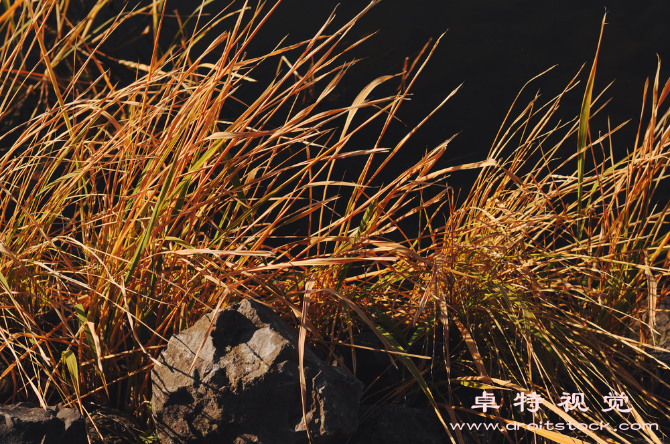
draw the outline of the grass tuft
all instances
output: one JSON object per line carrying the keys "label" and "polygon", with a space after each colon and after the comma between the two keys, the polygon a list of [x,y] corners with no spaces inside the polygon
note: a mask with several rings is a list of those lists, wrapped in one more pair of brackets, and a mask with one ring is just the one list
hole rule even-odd
{"label": "grass tuft", "polygon": [[[530,439],[578,443],[562,433],[528,429],[527,424],[557,418],[579,422],[667,422],[670,405],[660,393],[668,389],[655,316],[668,292],[668,201],[661,192],[667,185],[669,115],[664,106],[670,82],[660,89],[660,64],[651,92],[650,117],[640,124],[634,150],[621,160],[612,156],[611,137],[618,127],[592,141],[588,125],[599,96],[592,100],[597,52],[579,116],[570,122],[554,122],[560,101],[576,87],[576,77],[559,96],[542,105],[538,96],[518,113],[515,102],[488,156],[480,162],[434,170],[452,139],[446,140],[385,185],[378,182],[387,164],[401,153],[411,137],[458,89],[397,142],[386,135],[439,41],[427,46],[403,72],[373,79],[348,107],[328,105],[352,65],[345,53],[366,39],[350,42],[350,30],[375,1],[339,29],[332,29],[332,16],[310,41],[279,45],[266,55],[250,56],[250,44],[276,8],[233,3],[205,23],[202,5],[179,23],[177,34],[168,37],[163,1],[123,12],[97,27],[104,0],[78,19],[67,2],[3,2],[0,27],[5,39],[0,51],[0,141],[9,145],[0,158],[0,356],[7,365],[0,376],[14,387],[2,402],[34,401],[75,406],[86,413],[90,402],[124,409],[148,426],[144,441],[151,442],[150,372],[170,336],[190,326],[205,313],[249,297],[275,308],[299,330],[301,349],[309,342],[323,350],[329,363],[346,366],[341,347],[352,348],[350,371],[356,372],[355,333],[374,331],[403,380],[395,387],[368,387],[366,395],[380,394],[383,402],[427,400],[454,443],[465,439],[447,423],[486,420],[521,423],[524,430],[504,434],[510,443]],[[145,63],[115,58],[107,43],[119,28],[137,20],[148,26],[153,52]],[[478,179],[462,201],[442,180],[465,168],[479,171]],[[609,392],[626,392],[633,408],[629,416],[595,408]],[[533,416],[511,407],[518,392],[541,394],[547,407]],[[494,389],[502,406],[493,416],[473,410],[474,393]],[[592,410],[566,413],[557,406],[564,392],[583,392]],[[595,442],[626,442],[629,436],[617,431],[587,432]],[[357,179],[339,178],[340,165],[354,158],[362,167]],[[362,147],[351,141],[378,123],[376,144]],[[376,95],[394,81],[400,82],[391,95]],[[266,83],[259,81],[268,68],[277,75]],[[418,220],[418,235],[408,235],[407,226]],[[644,431],[647,440],[659,442],[660,433]],[[595,166],[588,170],[586,154],[591,152]],[[578,151],[566,148],[577,137]],[[212,35],[223,24],[228,31]]]}

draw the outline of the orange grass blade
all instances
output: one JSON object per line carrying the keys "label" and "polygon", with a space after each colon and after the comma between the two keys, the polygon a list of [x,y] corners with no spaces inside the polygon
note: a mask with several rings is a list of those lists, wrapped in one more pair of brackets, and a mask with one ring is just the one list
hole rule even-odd
{"label": "orange grass blade", "polygon": [[16,0],[0,17],[0,22],[2,22],[13,13],[14,10],[20,6],[23,2],[23,0]]}

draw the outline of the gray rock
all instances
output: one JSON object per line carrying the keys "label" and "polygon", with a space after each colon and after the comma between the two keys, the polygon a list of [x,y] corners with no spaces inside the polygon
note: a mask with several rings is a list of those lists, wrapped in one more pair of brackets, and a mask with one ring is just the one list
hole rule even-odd
{"label": "gray rock", "polygon": [[348,444],[442,444],[441,434],[444,430],[427,412],[395,404],[386,404],[371,412],[370,416],[360,424],[358,431]]}
{"label": "gray rock", "polygon": [[20,403],[11,405],[0,405],[0,413],[3,417],[0,421],[0,442],[4,444],[83,444],[87,443],[85,423],[77,410],[59,406],[49,407],[45,410],[38,405],[30,403]]}
{"label": "gray rock", "polygon": [[[153,401],[151,406],[161,444],[220,443],[296,444],[309,442],[303,425],[299,377],[297,334],[270,309],[256,302],[246,300],[220,312],[200,353],[192,377],[187,373],[212,319],[212,314],[205,315],[191,328],[171,338],[160,359],[164,365],[154,367],[152,374]],[[306,350],[305,360],[308,406],[307,420],[314,442],[319,444],[335,442],[348,438],[356,430],[362,383],[341,369],[327,365],[310,350]]]}

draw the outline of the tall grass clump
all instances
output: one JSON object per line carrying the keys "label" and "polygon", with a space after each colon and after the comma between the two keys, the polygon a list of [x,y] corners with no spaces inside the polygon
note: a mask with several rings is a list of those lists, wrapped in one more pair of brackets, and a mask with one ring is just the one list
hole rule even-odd
{"label": "tall grass clump", "polygon": [[[560,96],[542,106],[538,96],[503,130],[489,154],[499,165],[482,172],[462,205],[450,200],[451,210],[447,223],[430,233],[431,245],[421,256],[434,258],[432,272],[406,272],[416,283],[414,300],[434,300],[434,307],[423,318],[443,334],[443,369],[430,375],[437,382],[450,381],[439,393],[453,421],[459,411],[469,418],[486,417],[503,425],[515,420],[525,424],[552,421],[613,424],[613,430],[581,434],[591,442],[628,442],[631,436],[614,428],[619,423],[668,423],[667,348],[667,340],[656,328],[660,302],[667,296],[668,252],[668,221],[667,176],[669,136],[668,111],[662,107],[670,90],[670,81],[660,88],[660,65],[652,86],[650,110],[645,109],[646,129],[642,121],[633,149],[623,159],[615,159],[612,148],[612,129],[594,140],[584,126],[589,120],[590,104],[575,121],[550,123],[562,98],[577,84],[572,82]],[[460,386],[488,390],[502,395],[501,410],[493,415],[472,410],[474,391],[456,389]],[[518,407],[512,407],[519,392],[540,394],[545,400],[541,412],[520,414]],[[629,397],[631,413],[602,412],[604,395],[625,393]],[[584,393],[589,411],[566,413],[557,406],[565,393]],[[586,140],[573,155],[564,156],[580,131],[586,134],[579,142]],[[546,430],[535,433],[556,442],[575,442]],[[659,442],[660,433],[647,430],[641,434],[649,442]],[[595,62],[585,93],[590,97],[595,73]],[[586,165],[590,159],[592,167],[581,174],[574,165]],[[510,143],[516,143],[511,155],[502,155]],[[409,255],[404,268],[412,271],[413,261]]]}
{"label": "tall grass clump", "polygon": [[[142,416],[150,398],[150,371],[168,336],[187,327],[209,310],[251,296],[301,312],[286,294],[304,284],[304,270],[314,267],[341,267],[351,262],[394,261],[395,257],[375,252],[348,254],[355,236],[348,227],[373,210],[394,209],[390,215],[377,214],[376,221],[392,225],[394,212],[406,207],[412,190],[420,187],[407,177],[384,188],[384,202],[373,203],[363,194],[365,178],[374,156],[390,150],[377,147],[353,151],[347,145],[352,136],[374,119],[384,119],[387,127],[408,92],[368,101],[371,90],[393,76],[382,77],[370,83],[349,108],[319,110],[322,101],[335,89],[352,62],[339,61],[348,48],[341,41],[359,17],[327,35],[325,26],[309,41],[282,47],[254,59],[245,55],[247,46],[272,12],[247,6],[223,13],[187,39],[164,50],[155,45],[150,65],[124,62],[137,70],[137,79],[122,87],[113,82],[91,44],[102,45],[112,30],[137,12],[119,16],[94,37],[86,19],[44,45],[43,35],[53,19],[66,14],[52,1],[23,6],[3,15],[6,40],[3,50],[3,118],[11,113],[37,71],[46,68],[47,94],[35,105],[44,109],[13,131],[18,135],[0,162],[2,219],[3,355],[9,365],[2,377],[11,377],[16,388],[9,401],[32,399],[43,405],[56,402],[79,403],[88,400],[110,403]],[[239,105],[234,92],[253,80],[253,69],[272,60],[288,65],[242,112],[231,116],[228,101]],[[330,175],[337,160],[363,155],[368,165],[358,181],[335,181]],[[215,37],[203,50],[196,45],[218,21],[231,21],[230,31]],[[355,190],[342,215],[333,210],[340,188]],[[55,66],[60,53],[71,55],[75,61],[59,73]],[[360,108],[374,109],[358,127],[351,121]],[[305,227],[300,237],[282,235],[292,226]],[[319,91],[313,101],[303,100],[307,89]],[[337,134],[330,123],[339,119],[345,124]],[[443,148],[432,154],[431,164],[438,160]]]}
{"label": "tall grass clump", "polygon": [[[404,370],[402,384],[381,390],[381,402],[423,399],[435,411],[453,442],[464,443],[462,433],[447,426],[481,416],[500,422],[530,423],[559,417],[580,422],[667,422],[668,401],[657,393],[667,386],[654,319],[667,290],[668,254],[667,200],[657,194],[667,185],[668,113],[663,111],[670,83],[660,90],[659,72],[652,86],[650,112],[628,157],[614,159],[610,130],[593,141],[588,130],[595,63],[589,81],[580,120],[553,122],[561,99],[578,85],[575,78],[561,95],[541,106],[538,96],[501,130],[487,160],[434,171],[451,138],[387,183],[379,183],[384,167],[401,152],[423,121],[396,142],[386,136],[435,46],[421,53],[406,72],[372,79],[349,106],[329,107],[327,102],[353,63],[346,53],[363,41],[349,41],[351,28],[373,3],[339,29],[332,30],[332,16],[310,41],[278,45],[267,54],[250,55],[251,42],[279,5],[231,4],[204,24],[203,6],[179,21],[179,32],[164,46],[166,13],[160,1],[97,24],[105,0],[98,1],[80,20],[69,19],[68,2],[15,2],[0,15],[1,47],[0,142],[9,144],[0,157],[0,322],[2,375],[14,387],[3,402],[32,401],[77,406],[86,416],[89,402],[112,405],[147,421],[150,416],[150,372],[170,336],[190,326],[205,313],[250,296],[274,308],[299,329],[302,347],[308,341],[323,350],[330,364],[348,365],[341,348],[354,350],[353,335],[365,328],[376,333],[392,364]],[[154,50],[146,64],[112,57],[105,44],[120,26],[146,14]],[[463,200],[443,180],[460,169],[481,169],[481,174]],[[510,407],[518,392],[536,392],[544,397],[546,409],[532,417]],[[609,392],[626,392],[633,412],[618,417],[595,408]],[[559,432],[521,429],[505,435],[510,443],[529,439],[580,442]],[[594,409],[566,414],[556,407],[563,392],[582,392]],[[493,416],[472,410],[473,393],[492,390],[503,407]],[[381,130],[372,146],[354,146],[353,140],[373,123]],[[337,177],[343,160],[358,158],[357,178]],[[624,433],[587,432],[595,442],[624,442]],[[372,95],[397,80],[402,88],[386,97]],[[276,74],[266,85],[256,81],[269,65]],[[135,73],[130,81],[116,73],[123,68]],[[654,431],[647,431],[648,442],[660,442]],[[418,235],[405,228],[418,220]],[[226,26],[226,33],[212,35],[217,26]],[[348,370],[357,372],[354,353]]]}

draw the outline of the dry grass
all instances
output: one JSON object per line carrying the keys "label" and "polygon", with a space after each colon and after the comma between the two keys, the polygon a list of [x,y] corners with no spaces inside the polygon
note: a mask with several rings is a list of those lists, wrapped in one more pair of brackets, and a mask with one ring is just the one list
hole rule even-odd
{"label": "dry grass", "polygon": [[[85,406],[87,401],[115,405],[147,421],[150,397],[150,370],[170,335],[190,326],[206,312],[250,296],[273,306],[300,328],[301,344],[310,339],[339,361],[334,345],[347,342],[365,325],[378,334],[394,363],[404,365],[411,378],[385,394],[389,402],[421,390],[445,423],[472,419],[472,392],[458,387],[512,387],[497,420],[545,421],[564,391],[583,392],[594,407],[608,391],[627,392],[635,413],[619,418],[595,410],[574,415],[576,422],[667,422],[668,401],[655,395],[651,387],[666,384],[657,371],[669,368],[655,357],[654,311],[667,292],[668,250],[667,203],[653,194],[667,184],[669,119],[662,106],[670,88],[653,81],[649,114],[628,157],[616,161],[611,154],[611,133],[590,141],[588,128],[593,84],[590,80],[581,119],[565,123],[552,121],[563,94],[543,105],[536,98],[502,129],[487,161],[434,171],[448,140],[388,184],[377,188],[375,180],[416,130],[391,145],[384,137],[433,50],[421,54],[409,72],[374,79],[349,107],[330,109],[324,105],[350,66],[345,39],[358,17],[336,31],[324,26],[313,39],[249,59],[247,47],[274,8],[231,5],[192,35],[180,34],[168,49],[157,45],[148,64],[115,61],[136,71],[136,80],[123,85],[108,71],[104,43],[121,22],[147,12],[156,43],[166,20],[158,2],[95,28],[92,20],[106,2],[99,1],[85,20],[70,22],[66,3],[17,1],[0,16],[4,44],[1,49],[0,123],[14,127],[12,144],[0,160],[1,256],[0,260],[2,357],[9,366],[1,377],[13,380],[14,391],[4,402],[24,400]],[[249,83],[262,63],[283,67],[251,104],[241,104],[235,94]],[[508,408],[516,391],[536,391],[554,403],[533,419]],[[451,189],[438,185],[451,172],[468,168],[482,171],[463,204],[458,204]],[[384,122],[375,146],[352,149],[350,139],[373,121]],[[353,156],[364,166],[359,178],[340,181],[334,177],[335,166]],[[374,88],[395,78],[403,86],[396,95],[370,100]],[[402,220],[422,219],[419,236],[404,235]],[[596,442],[624,442],[621,434],[591,434]],[[212,39],[207,33],[218,22],[228,23],[228,32]],[[20,125],[11,119],[30,104],[31,117]],[[571,442],[564,435],[537,434],[559,442]],[[231,116],[230,104],[243,105],[243,112]],[[190,19],[205,22],[198,9]],[[579,131],[580,150],[571,149]],[[558,152],[575,154],[560,160]]]}

